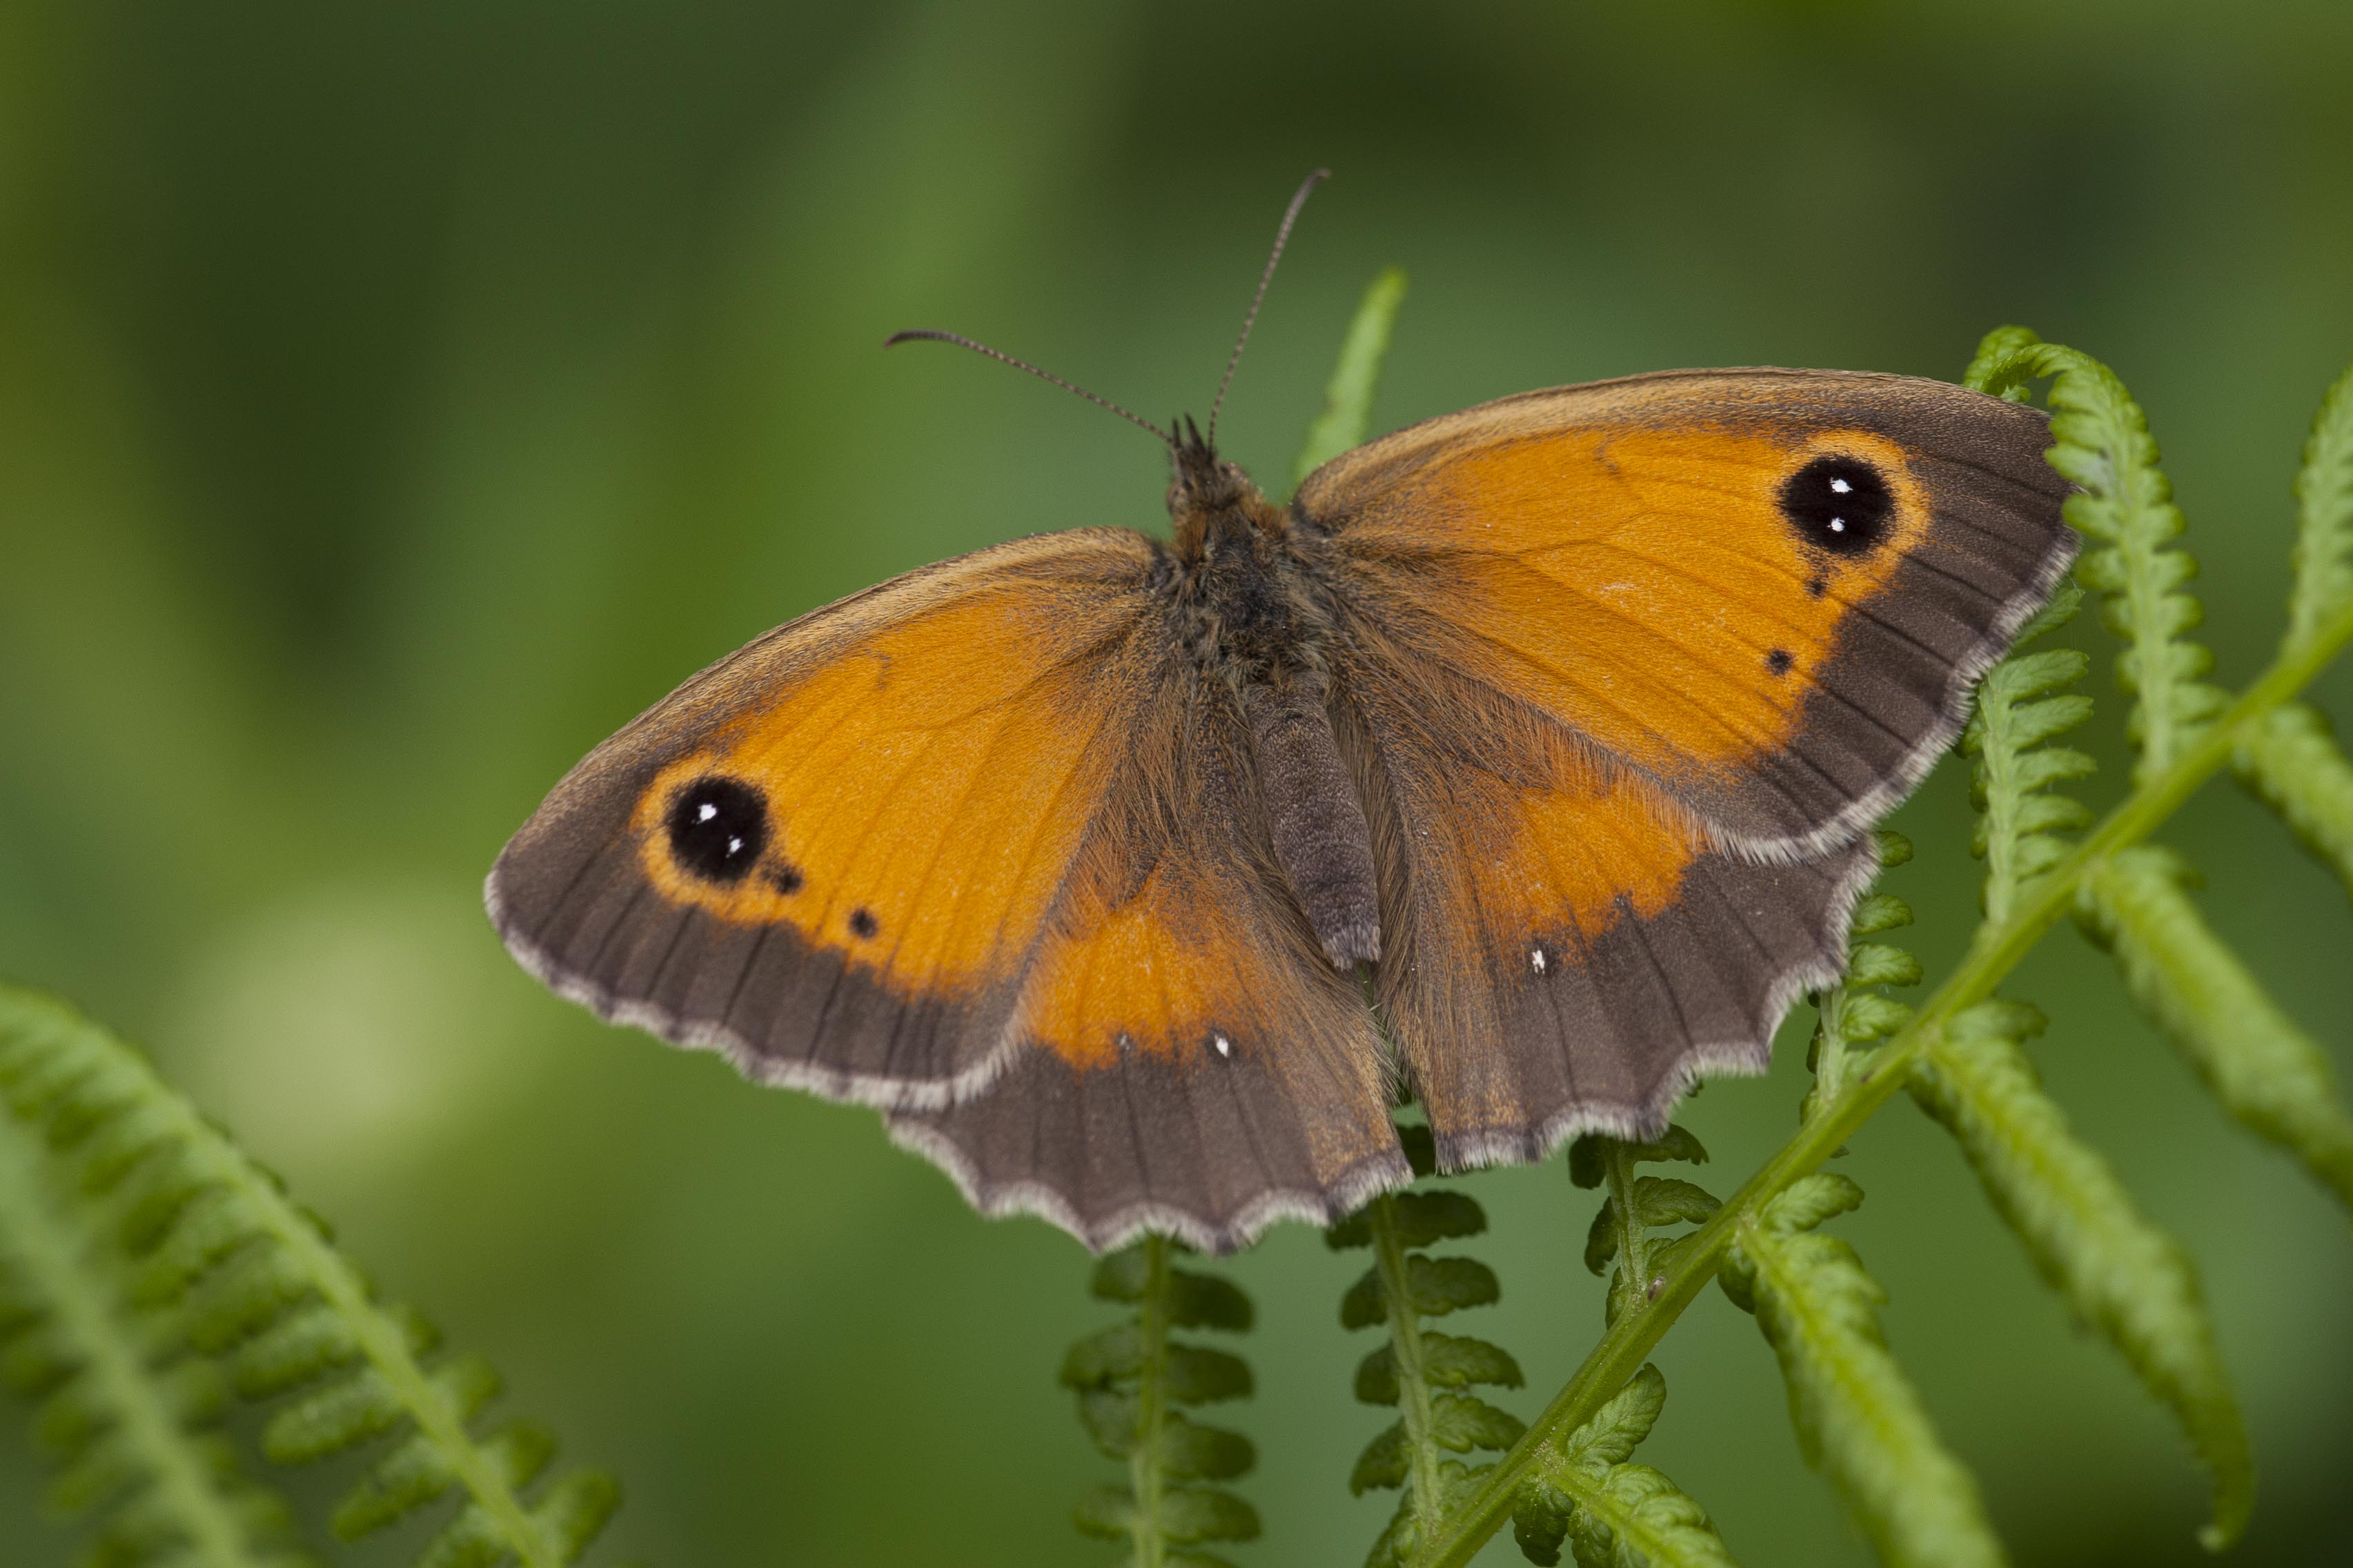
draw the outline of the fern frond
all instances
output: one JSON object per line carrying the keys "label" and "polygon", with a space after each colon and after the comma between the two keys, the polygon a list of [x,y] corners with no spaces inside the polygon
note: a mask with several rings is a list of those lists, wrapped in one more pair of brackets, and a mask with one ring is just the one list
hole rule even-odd
{"label": "fern frond", "polygon": [[123,1268],[92,1232],[104,1226],[87,1201],[58,1185],[35,1124],[0,1113],[0,1383],[39,1402],[34,1426],[58,1464],[49,1502],[62,1515],[99,1514],[102,1521],[90,1560],[123,1568],[302,1568],[314,1561],[299,1548],[284,1500],[248,1479],[217,1426],[229,1394],[219,1368],[188,1347],[173,1313],[133,1309],[125,1299]]}
{"label": "fern frond", "polygon": [[1732,1568],[1732,1560],[1703,1509],[1658,1470],[1629,1461],[1654,1425],[1665,1400],[1664,1380],[1654,1365],[1645,1364],[1620,1393],[1567,1438],[1540,1447],[1529,1479],[1522,1487],[1514,1514],[1514,1535],[1525,1557],[1540,1565],[1556,1564],[1565,1539],[1580,1568]]}
{"label": "fern frond", "polygon": [[2299,504],[2299,530],[2294,555],[2295,576],[2285,642],[2290,646],[2314,636],[2336,612],[2353,601],[2353,371],[2348,371],[2331,386],[2315,417],[2295,489]]}
{"label": "fern frond", "polygon": [[2074,1138],[2059,1106],[2045,1094],[2021,1042],[2043,1030],[2042,1015],[2021,1004],[1989,1001],[1960,1014],[1932,1041],[1909,1086],[1921,1107],[1954,1134],[1998,1213],[2018,1237],[2043,1279],[2065,1299],[2078,1318],[2115,1345],[2154,1395],[2171,1407],[2213,1478],[2213,1518],[2203,1538],[2216,1551],[2238,1539],[2251,1511],[2255,1477],[2248,1439],[2192,1262],[2172,1237],[2143,1217],[2106,1162]]}
{"label": "fern frond", "polygon": [[1829,1477],[1883,1558],[1893,1568],[1990,1568],[2006,1561],[1970,1474],[1945,1447],[1886,1345],[1876,1311],[1885,1294],[1845,1241],[1818,1233],[1822,1221],[1861,1205],[1862,1191],[1844,1176],[1818,1173],[1799,1181],[1738,1226],[1720,1279],[1728,1297],[1756,1315],[1782,1367],[1794,1423],[1807,1460]]}
{"label": "fern frond", "polygon": [[[2059,834],[2090,826],[2093,815],[2082,803],[2052,791],[2056,784],[2091,775],[2097,766],[2089,755],[2049,742],[2083,723],[2093,710],[2090,698],[2063,693],[2088,670],[2089,656],[2071,648],[2032,654],[2014,653],[1988,674],[1977,691],[1972,717],[1959,742],[1964,754],[1975,756],[1971,797],[1980,812],[1971,849],[1988,864],[1981,905],[1989,921],[2006,921],[2023,889],[2063,860],[2072,845]],[[2065,581],[2044,609],[2020,633],[2017,647],[2071,620],[2082,603],[2082,589]]]}
{"label": "fern frond", "polygon": [[2353,895],[2353,765],[2331,732],[2326,717],[2306,704],[2284,704],[2242,734],[2232,761],[2241,781],[2283,818],[2307,850],[2328,865]]}
{"label": "fern frond", "polygon": [[1324,463],[1365,441],[1381,369],[1407,289],[1407,277],[1403,269],[1392,266],[1377,275],[1367,288],[1354,316],[1327,387],[1325,408],[1311,426],[1294,465],[1293,484],[1299,483]]}
{"label": "fern frond", "polygon": [[1676,1179],[1634,1175],[1639,1163],[1678,1162],[1704,1164],[1709,1156],[1698,1139],[1680,1125],[1671,1125],[1656,1141],[1630,1143],[1598,1134],[1581,1138],[1570,1146],[1569,1166],[1572,1182],[1588,1189],[1609,1184],[1609,1196],[1588,1229],[1583,1259],[1591,1273],[1610,1276],[1605,1301],[1605,1323],[1614,1323],[1623,1312],[1639,1309],[1649,1298],[1651,1283],[1670,1261],[1680,1237],[1653,1237],[1650,1231],[1668,1226],[1703,1223],[1721,1206],[1718,1198],[1694,1184]]}
{"label": "fern frond", "polygon": [[[1901,898],[1879,890],[1877,884],[1858,904],[1849,921],[1849,966],[1842,979],[1813,996],[1818,1022],[1810,1044],[1808,1065],[1815,1079],[1800,1106],[1800,1122],[1811,1120],[1844,1093],[1856,1076],[1867,1070],[1872,1047],[1901,1029],[1915,1016],[1913,1007],[1886,994],[1883,987],[1917,985],[1925,974],[1915,956],[1901,947],[1866,940],[1913,923],[1913,910]],[[1915,853],[1911,840],[1899,834],[1882,829],[1874,835],[1881,874],[1908,862]]]}
{"label": "fern frond", "polygon": [[[1387,1326],[1388,1342],[1360,1363],[1354,1386],[1359,1401],[1398,1407],[1400,1418],[1368,1443],[1351,1471],[1350,1490],[1403,1488],[1398,1510],[1367,1557],[1368,1568],[1388,1568],[1411,1558],[1426,1531],[1458,1496],[1487,1472],[1445,1456],[1509,1448],[1525,1429],[1519,1419],[1466,1390],[1477,1385],[1520,1386],[1523,1375],[1511,1355],[1487,1342],[1429,1332],[1421,1320],[1495,1302],[1501,1285],[1488,1266],[1465,1257],[1430,1258],[1422,1249],[1437,1243],[1482,1234],[1488,1222],[1479,1204],[1457,1191],[1439,1190],[1383,1194],[1325,1233],[1333,1250],[1369,1247],[1375,1261],[1342,1299],[1341,1321],[1346,1330]],[[1415,1175],[1428,1177],[1435,1169],[1433,1140],[1427,1126],[1398,1129]]]}
{"label": "fern frond", "polygon": [[0,987],[0,1089],[18,1114],[40,1120],[79,1187],[124,1211],[121,1241],[138,1260],[131,1293],[140,1302],[182,1302],[192,1343],[228,1356],[241,1388],[291,1395],[264,1427],[263,1451],[277,1462],[299,1462],[343,1452],[399,1428],[409,1434],[379,1460],[335,1514],[338,1532],[364,1533],[452,1493],[461,1500],[458,1514],[425,1551],[426,1564],[487,1564],[511,1558],[524,1568],[563,1568],[583,1555],[617,1504],[617,1485],[600,1472],[575,1472],[525,1497],[551,1457],[554,1443],[535,1428],[515,1426],[477,1436],[474,1421],[499,1388],[495,1373],[473,1357],[429,1358],[434,1335],[417,1313],[380,1304],[358,1268],[333,1247],[322,1224],[290,1201],[279,1183],[160,1079],[138,1052],[61,1003],[30,991]]}
{"label": "fern frond", "polygon": [[2326,1053],[2285,1015],[2203,921],[2183,889],[2194,876],[2176,854],[2146,846],[2120,851],[2092,868],[2082,885],[2077,912],[2088,932],[2117,958],[2131,994],[2143,1011],[2181,1050],[2212,1092],[2244,1127],[2294,1152],[2349,1206],[2353,1206],[2353,1119],[2342,1100]]}
{"label": "fern frond", "polygon": [[2128,731],[2140,750],[2134,782],[2144,784],[2170,768],[2228,703],[2228,694],[2202,679],[2213,668],[2211,651],[2186,635],[2202,623],[2202,606],[2182,588],[2197,573],[2195,560],[2171,544],[2185,528],[2143,411],[2109,367],[2077,351],[2038,342],[2026,329],[2011,327],[1989,336],[1971,368],[1972,386],[2006,395],[2037,376],[2052,375],[2051,466],[2081,487],[2065,503],[2066,520],[2097,545],[2077,563],[2078,580],[2103,592],[2102,622],[2126,644],[2116,667],[2120,687],[2137,699]]}
{"label": "fern frond", "polygon": [[1254,1315],[1247,1296],[1222,1278],[1173,1267],[1177,1244],[1155,1234],[1100,1260],[1091,1280],[1092,1295],[1134,1308],[1132,1319],[1078,1342],[1066,1356],[1060,1381],[1078,1395],[1082,1420],[1102,1453],[1129,1464],[1129,1483],[1098,1488],[1078,1509],[1074,1521],[1084,1534],[1129,1542],[1134,1568],[1224,1568],[1224,1559],[1189,1549],[1205,1542],[1247,1541],[1260,1533],[1260,1521],[1249,1503],[1229,1490],[1200,1483],[1233,1479],[1254,1467],[1255,1447],[1240,1434],[1192,1422],[1176,1408],[1249,1396],[1254,1384],[1247,1362],[1229,1352],[1172,1341],[1172,1329],[1249,1330]]}

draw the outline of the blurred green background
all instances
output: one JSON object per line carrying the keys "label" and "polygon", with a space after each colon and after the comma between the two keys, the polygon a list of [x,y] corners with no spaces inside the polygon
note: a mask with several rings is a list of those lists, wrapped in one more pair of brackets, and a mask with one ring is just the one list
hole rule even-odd
{"label": "blurred green background", "polygon": [[[1062,1345],[1110,1314],[1085,1298],[1081,1249],[1036,1221],[985,1224],[862,1111],[766,1090],[552,999],[504,959],[476,900],[492,854],[574,759],[682,677],[776,622],[922,562],[1043,527],[1159,522],[1164,458],[1137,433],[1039,384],[948,350],[877,351],[892,328],[949,326],[1036,359],[1155,417],[1205,408],[1284,196],[1317,163],[1338,175],[1311,205],[1226,414],[1231,454],[1282,479],[1361,286],[1393,261],[1413,276],[1377,421],[1385,427],[1520,389],[1672,365],[1774,363],[1957,375],[1983,329],[2015,320],[2110,360],[2146,402],[2190,520],[2224,678],[2253,671],[2281,626],[2293,469],[2313,404],[2353,353],[2353,9],[2336,0],[2221,7],[2187,3],[1238,5],[451,2],[181,5],[17,0],[0,7],[0,971],[57,987],[131,1033],[325,1214],[384,1282],[510,1373],[512,1397],[629,1487],[607,1551],[666,1564],[1104,1563],[1066,1523],[1078,1494],[1108,1475],[1052,1381]],[[1892,1293],[1888,1331],[2024,1563],[2189,1563],[2203,1484],[2165,1417],[2037,1284],[1939,1131],[1894,1105],[1844,1162],[1872,1200],[1844,1228]],[[2238,1136],[2125,1005],[2111,967],[2063,931],[2010,988],[2055,1017],[2039,1058],[2080,1127],[2200,1258],[2265,1470],[2248,1562],[2339,1563],[2353,1541],[2353,1247],[2343,1216],[2276,1156]],[[1353,1564],[1391,1506],[1346,1495],[1347,1465],[1384,1416],[1352,1403],[1335,1302],[1359,1266],[1290,1225],[1230,1268],[1260,1304],[1251,1496],[1268,1522],[1246,1563]],[[1662,1349],[1672,1399],[1645,1455],[1703,1500],[1749,1568],[1867,1560],[1790,1438],[1776,1369],[1752,1322],[1711,1293]],[[2210,873],[2209,915],[2349,1069],[2353,929],[2344,893],[2227,785],[2198,802],[2170,835]],[[1506,1300],[1478,1327],[1524,1360],[1530,1415],[1599,1332],[1600,1289],[1575,1262],[1592,1203],[1554,1165],[1480,1175]],[[1899,878],[1934,974],[1975,919],[1964,780],[1949,763],[1899,818],[1924,852]],[[1719,1084],[1687,1109],[1725,1191],[1794,1124],[1801,1017],[1770,1080]],[[27,1446],[0,1441],[0,1558],[15,1568],[67,1563],[72,1542],[38,1530]],[[2102,800],[2118,788],[2121,737],[2104,677]],[[2353,681],[2337,676],[2321,700],[2353,721]]]}

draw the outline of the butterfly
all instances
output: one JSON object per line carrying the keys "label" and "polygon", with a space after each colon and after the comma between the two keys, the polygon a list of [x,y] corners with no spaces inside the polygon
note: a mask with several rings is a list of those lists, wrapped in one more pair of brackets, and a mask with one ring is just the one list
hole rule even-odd
{"label": "butterfly", "polygon": [[1169,539],[1104,526],[1022,538],[912,573],[793,620],[691,679],[575,766],[503,849],[485,889],[492,921],[517,959],[560,994],[683,1045],[721,1049],[751,1079],[880,1107],[896,1141],[937,1161],[984,1213],[1039,1213],[1100,1250],[1149,1228],[1225,1251],[1285,1215],[1328,1223],[1411,1177],[1391,1115],[1402,1093],[1423,1106],[1442,1169],[1538,1159],[1581,1131],[1650,1137],[1703,1075],[1762,1071],[1782,1015],[1843,971],[1849,916],[1877,863],[1870,831],[1952,742],[1972,689],[2072,560],[2044,415],[1926,379],[1826,370],[1673,371],[1524,394],[1415,425],[1333,458],[1275,504],[1190,421],[1170,431]]}

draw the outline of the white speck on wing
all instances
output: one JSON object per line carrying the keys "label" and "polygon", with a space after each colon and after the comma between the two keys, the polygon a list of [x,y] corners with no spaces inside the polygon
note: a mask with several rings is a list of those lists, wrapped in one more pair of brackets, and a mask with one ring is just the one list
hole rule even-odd
{"label": "white speck on wing", "polygon": [[1226,1037],[1220,1035],[1214,1037],[1214,1046],[1219,1056],[1225,1058],[1229,1058],[1231,1055],[1231,1043]]}
{"label": "white speck on wing", "polygon": [[699,805],[697,814],[697,822],[708,822],[718,815],[718,807],[713,804],[707,802]]}
{"label": "white speck on wing", "polygon": [[1546,971],[1546,960],[1541,946],[1531,950],[1531,962],[1534,972],[1541,974]]}

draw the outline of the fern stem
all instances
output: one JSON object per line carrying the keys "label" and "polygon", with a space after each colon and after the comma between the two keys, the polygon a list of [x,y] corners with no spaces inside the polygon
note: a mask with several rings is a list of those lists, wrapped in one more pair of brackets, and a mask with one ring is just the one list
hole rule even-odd
{"label": "fern stem", "polygon": [[1430,1383],[1418,1315],[1411,1294],[1406,1250],[1398,1231],[1391,1197],[1383,1194],[1370,1205],[1369,1217],[1396,1367],[1400,1416],[1405,1431],[1409,1469],[1409,1496],[1417,1524],[1426,1541],[1441,1519],[1443,1490],[1439,1470],[1440,1458],[1432,1435],[1434,1423]]}
{"label": "fern stem", "polygon": [[2005,920],[1987,921],[1966,958],[1910,1021],[1876,1051],[1869,1068],[1841,1090],[1677,1249],[1645,1311],[1620,1317],[1577,1373],[1466,1500],[1423,1537],[1412,1568],[1462,1568],[1511,1514],[1514,1495],[1535,1468],[1541,1445],[1577,1429],[1637,1372],[1680,1315],[1715,1277],[1738,1227],[1793,1184],[1817,1170],[1897,1091],[1956,1014],[1986,999],[2056,922],[2073,908],[2083,879],[2105,858],[2147,837],[2221,769],[2267,715],[2295,697],[2353,638],[2353,604],[2348,604],[2289,648],[2211,724],[2203,728],[2163,769],[2152,773],[2049,874],[2031,884]]}
{"label": "fern stem", "polygon": [[1133,1530],[1134,1568],[1164,1568],[1166,1548],[1163,1505],[1166,1480],[1161,1461],[1167,1400],[1169,1300],[1172,1286],[1167,1237],[1155,1233],[1144,1238],[1147,1281],[1137,1309],[1143,1359],[1137,1386],[1138,1413],[1135,1445],[1130,1455],[1131,1485],[1135,1503]]}
{"label": "fern stem", "polygon": [[1643,1227],[1634,1198],[1635,1162],[1620,1141],[1604,1138],[1601,1147],[1611,1203],[1617,1212],[1620,1258],[1614,1291],[1616,1310],[1612,1317],[1622,1318],[1645,1303],[1648,1268]]}
{"label": "fern stem", "polygon": [[44,1198],[41,1157],[31,1131],[0,1111],[0,1245],[21,1268],[90,1384],[97,1404],[113,1416],[124,1446],[136,1456],[145,1479],[186,1538],[186,1562],[207,1568],[252,1568],[261,1561],[249,1550],[246,1531],[216,1486],[204,1457],[168,1405],[162,1387],[146,1364],[136,1337],[120,1319],[106,1286],[93,1276],[70,1231]]}

